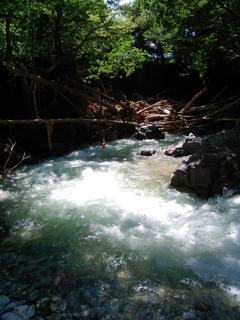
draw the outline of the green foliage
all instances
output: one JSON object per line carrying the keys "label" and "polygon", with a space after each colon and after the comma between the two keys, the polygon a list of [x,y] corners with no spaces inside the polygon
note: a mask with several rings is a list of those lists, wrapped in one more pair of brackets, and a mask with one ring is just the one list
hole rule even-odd
{"label": "green foliage", "polygon": [[204,78],[214,66],[225,65],[232,68],[240,75],[240,36],[240,4],[239,0],[160,0],[136,0],[130,4],[120,5],[118,0],[10,0],[12,1],[2,0],[0,8],[0,57],[6,61],[26,60],[34,65],[38,65],[40,60],[45,68],[65,64],[73,65],[80,78],[89,80],[98,78],[104,75],[112,76],[124,74],[129,75],[147,59],[156,59],[164,63],[167,55],[173,57],[177,63],[197,69]]}
{"label": "green foliage", "polygon": [[[34,65],[39,63],[39,61],[47,61],[49,66],[54,65],[68,64],[75,65],[77,72],[82,79],[99,78],[103,73],[112,76],[120,72],[124,72],[128,75],[132,73],[136,67],[139,67],[144,60],[144,53],[140,50],[134,49],[134,39],[131,35],[132,28],[130,21],[124,20],[102,0],[32,0],[8,1],[4,0],[0,10],[0,52],[3,60],[14,61],[21,59],[26,60]],[[115,8],[115,1],[110,1]]]}
{"label": "green foliage", "polygon": [[[177,63],[181,63],[197,69],[203,77],[215,66],[223,64],[234,68],[238,65],[240,46],[240,39],[239,35],[240,31],[240,4],[239,0],[202,0],[198,1],[194,0],[135,0],[134,5],[123,7],[123,11],[128,15],[130,11],[135,17],[135,21],[138,26],[134,35],[138,38],[141,33],[141,44],[144,46],[151,44],[159,52],[169,53],[173,54]],[[239,68],[235,71],[240,75]]]}

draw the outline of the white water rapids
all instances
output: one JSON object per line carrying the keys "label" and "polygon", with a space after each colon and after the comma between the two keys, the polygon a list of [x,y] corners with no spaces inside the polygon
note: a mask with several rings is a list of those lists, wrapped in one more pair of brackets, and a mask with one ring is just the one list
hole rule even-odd
{"label": "white water rapids", "polygon": [[[28,243],[32,251],[36,251],[39,256],[49,257],[49,264],[54,263],[56,267],[56,275],[64,269],[74,270],[78,277],[96,279],[102,283],[116,283],[110,295],[121,303],[122,309],[117,309],[116,313],[123,314],[122,308],[132,315],[129,319],[206,319],[239,319],[238,308],[240,300],[240,195],[217,197],[205,201],[186,191],[182,192],[168,187],[173,171],[181,161],[163,155],[163,149],[178,141],[184,137],[167,135],[165,140],[134,141],[126,139],[107,143],[105,150],[99,144],[87,145],[65,156],[18,169],[14,181],[2,180],[2,187],[0,192],[1,214],[11,224],[10,235],[6,241],[10,241],[20,248]],[[145,149],[155,149],[157,153],[150,157],[142,157],[136,154]]]}

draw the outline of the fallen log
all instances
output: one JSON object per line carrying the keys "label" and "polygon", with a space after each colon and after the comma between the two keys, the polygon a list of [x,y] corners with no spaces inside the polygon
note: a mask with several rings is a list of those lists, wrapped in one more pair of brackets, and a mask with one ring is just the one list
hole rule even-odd
{"label": "fallen log", "polygon": [[[213,121],[237,121],[237,113],[233,115],[224,113],[226,111],[239,105],[240,101],[240,94],[234,96],[219,102],[215,102],[218,97],[226,90],[226,87],[222,90],[207,104],[203,106],[193,106],[197,99],[203,95],[207,90],[206,86],[192,98],[182,109],[178,113],[179,108],[175,109],[176,103],[170,100],[159,100],[159,98],[146,100],[141,100],[134,102],[126,100],[127,102],[118,101],[97,89],[89,87],[74,80],[68,79],[68,85],[54,81],[46,79],[29,72],[26,68],[17,68],[4,62],[5,67],[14,74],[21,77],[26,81],[27,78],[33,81],[33,86],[29,89],[33,89],[34,106],[36,107],[36,101],[35,92],[37,82],[50,87],[54,90],[73,106],[79,110],[82,110],[69,99],[69,95],[65,96],[65,92],[85,99],[88,103],[86,114],[79,118],[69,119],[71,118],[51,119],[41,119],[38,115],[36,108],[36,117],[39,119],[13,120],[0,120],[0,125],[37,124],[47,124],[49,145],[51,145],[51,139],[52,125],[55,123],[90,123],[109,126],[113,126],[117,125],[124,126],[132,126],[139,127],[147,125],[155,125],[163,132],[168,132],[175,133],[185,131],[192,131],[198,128],[202,130],[201,126],[212,126]],[[147,101],[153,100],[151,106]],[[220,117],[218,113],[222,113]]]}
{"label": "fallen log", "polygon": [[215,111],[211,113],[204,116],[203,119],[208,119],[213,116],[217,114],[227,110],[238,105],[240,103],[240,99],[237,100],[226,106],[222,107],[222,108]]}
{"label": "fallen log", "polygon": [[208,90],[207,87],[204,87],[200,92],[193,97],[190,101],[179,113],[179,114],[183,114],[191,107],[194,102]]}
{"label": "fallen log", "polygon": [[232,101],[236,101],[240,96],[240,94],[238,94],[236,95],[231,97],[217,102],[205,105],[199,106],[195,106],[190,108],[185,112],[189,114],[191,113],[202,112],[203,112],[211,110],[212,112],[215,109],[219,109],[220,107],[225,105],[226,103],[230,103]]}
{"label": "fallen log", "polygon": [[107,125],[112,125],[135,126],[139,127],[143,125],[133,122],[117,120],[97,119],[92,119],[78,118],[72,119],[68,118],[66,119],[39,119],[19,120],[0,120],[0,125],[15,125],[36,124],[44,124],[65,123],[89,123]]}

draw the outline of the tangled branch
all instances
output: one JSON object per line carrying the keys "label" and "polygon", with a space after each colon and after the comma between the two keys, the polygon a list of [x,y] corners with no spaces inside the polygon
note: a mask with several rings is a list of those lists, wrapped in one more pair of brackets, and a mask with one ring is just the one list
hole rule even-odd
{"label": "tangled branch", "polygon": [[12,155],[13,150],[16,145],[16,141],[13,145],[12,140],[8,138],[11,144],[11,146],[8,157],[1,171],[0,172],[0,178],[13,179],[10,176],[11,172],[17,168],[22,162],[28,158],[30,157],[26,156],[25,155],[25,151],[22,158],[16,165],[11,168],[7,168],[8,163]]}

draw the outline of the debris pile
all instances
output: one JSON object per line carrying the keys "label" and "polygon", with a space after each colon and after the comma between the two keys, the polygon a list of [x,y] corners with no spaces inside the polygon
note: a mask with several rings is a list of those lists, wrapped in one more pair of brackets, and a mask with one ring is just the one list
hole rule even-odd
{"label": "debris pile", "polygon": [[[163,132],[175,133],[182,132],[186,133],[191,132],[195,133],[200,131],[204,134],[209,133],[215,124],[224,122],[233,123],[233,127],[240,115],[239,109],[240,99],[240,93],[227,99],[219,101],[219,98],[227,87],[221,90],[208,104],[202,105],[196,105],[196,102],[207,90],[206,86],[190,100],[187,104],[183,105],[170,99],[164,99],[160,97],[160,94],[147,100],[129,101],[126,97],[120,101],[101,91],[69,79],[64,84],[59,82],[45,79],[30,72],[26,72],[25,68],[17,68],[5,63],[4,64],[7,70],[24,79],[31,82],[31,88],[35,88],[33,92],[34,97],[37,83],[50,87],[76,110],[80,110],[81,106],[76,106],[69,96],[79,96],[87,102],[87,112],[80,117],[55,119],[41,119],[36,111],[36,119],[32,119],[20,120],[16,119],[0,120],[0,125],[13,124],[11,125],[22,124],[44,123],[48,125],[48,132],[50,132],[49,128],[55,123],[64,123],[83,122],[94,123],[101,126],[132,126],[139,127],[149,125],[155,125]],[[66,92],[68,97],[64,96]],[[37,104],[35,108],[37,111]]]}

